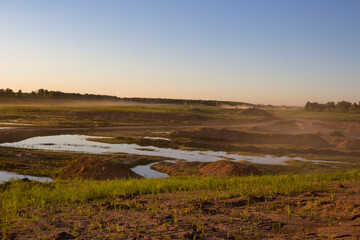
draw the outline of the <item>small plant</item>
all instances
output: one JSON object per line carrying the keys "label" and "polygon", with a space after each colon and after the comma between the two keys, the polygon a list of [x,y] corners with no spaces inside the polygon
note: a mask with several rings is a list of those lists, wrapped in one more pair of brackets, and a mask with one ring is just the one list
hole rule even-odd
{"label": "small plant", "polygon": [[287,216],[289,219],[292,215],[292,211],[290,205],[287,205],[286,209],[287,211]]}
{"label": "small plant", "polygon": [[77,235],[77,231],[78,229],[77,228],[73,228],[72,233],[72,235],[75,237],[79,237]]}

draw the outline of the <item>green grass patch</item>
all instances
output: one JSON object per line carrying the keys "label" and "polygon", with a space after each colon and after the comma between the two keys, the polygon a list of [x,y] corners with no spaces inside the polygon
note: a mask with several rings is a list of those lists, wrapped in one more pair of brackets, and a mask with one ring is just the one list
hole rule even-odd
{"label": "green grass patch", "polygon": [[139,195],[169,193],[183,191],[197,191],[201,190],[220,191],[228,191],[233,196],[266,195],[282,194],[289,195],[296,193],[308,191],[322,191],[327,189],[331,186],[330,181],[341,180],[360,181],[360,171],[344,172],[301,175],[292,175],[233,177],[174,177],[163,179],[141,179],[100,181],[84,180],[68,181],[64,182],[42,183],[14,181],[2,186],[2,190],[0,194],[0,210],[6,212],[11,209],[16,210],[27,206],[41,207],[46,205],[57,204],[86,203],[113,197],[121,195],[134,197]]}
{"label": "green grass patch", "polygon": [[116,199],[121,199],[121,196],[134,197],[141,195],[146,195],[157,198],[160,194],[167,193],[183,194],[186,192],[194,193],[199,196],[211,196],[217,199],[224,199],[233,197],[248,196],[262,196],[266,198],[270,198],[276,195],[292,195],[297,193],[323,191],[332,192],[336,184],[340,182],[350,181],[360,183],[360,171],[351,171],[353,172],[300,175],[254,176],[240,177],[173,177],[165,179],[142,179],[101,181],[81,180],[47,183],[43,183],[20,181],[12,181],[0,185],[0,235],[7,236],[11,231],[13,224],[18,221],[26,222],[28,216],[35,222],[38,212],[48,212],[51,214],[53,207],[68,207],[75,209],[80,206],[84,207],[101,204],[107,201],[112,201]]}
{"label": "green grass patch", "polygon": [[358,114],[347,113],[335,112],[313,112],[302,110],[272,110],[274,111],[269,111],[277,117],[286,118],[297,118],[312,119],[328,121],[344,121],[346,122],[357,121],[360,119],[360,115]]}

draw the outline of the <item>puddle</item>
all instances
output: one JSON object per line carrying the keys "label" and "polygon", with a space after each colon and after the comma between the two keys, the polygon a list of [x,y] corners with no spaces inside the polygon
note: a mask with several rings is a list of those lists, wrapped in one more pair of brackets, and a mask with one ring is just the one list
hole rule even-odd
{"label": "puddle", "polygon": [[144,165],[139,165],[133,168],[131,168],[131,170],[140,175],[146,178],[164,178],[169,177],[169,175],[152,169],[151,170],[151,166],[155,164],[156,163],[150,163],[152,164]]}
{"label": "puddle", "polygon": [[[124,153],[151,156],[159,156],[173,159],[189,161],[195,161],[212,162],[220,160],[247,161],[259,164],[278,164],[287,165],[286,160],[291,160],[306,161],[318,164],[328,163],[332,164],[335,162],[316,160],[308,160],[298,157],[293,158],[284,156],[280,157],[268,155],[262,156],[251,156],[247,155],[231,154],[221,151],[194,151],[164,148],[160,148],[152,146],[143,147],[136,144],[127,144],[123,143],[119,144],[115,144],[96,142],[86,140],[89,138],[102,138],[100,137],[82,135],[57,135],[53,136],[34,137],[25,140],[13,143],[6,143],[0,144],[0,146],[34,149],[58,151],[64,151],[90,153],[95,154],[118,153]],[[151,165],[133,167],[133,171],[139,171],[138,173],[143,176],[147,175],[148,177],[169,176],[151,169],[150,170]]]}
{"label": "puddle", "polygon": [[10,125],[25,126],[30,126],[34,124],[31,124],[21,123],[13,122],[0,122],[0,125]]}
{"label": "puddle", "polygon": [[123,143],[119,144],[101,143],[86,140],[89,138],[97,138],[84,135],[57,135],[53,136],[34,137],[22,141],[11,143],[6,143],[0,144],[0,146],[9,147],[13,147],[45,150],[78,152],[98,154],[111,153],[124,153],[151,156],[159,156],[181,160],[190,161],[201,161],[210,162],[227,159],[231,159],[235,161],[245,160],[250,162],[264,164],[286,164],[285,161],[291,159],[300,160],[304,160],[306,159],[299,158],[279,157],[267,155],[263,156],[248,156],[236,154],[231,154],[221,151],[194,151],[164,148],[160,148],[152,146],[148,146],[145,148],[136,144],[129,144]]}
{"label": "puddle", "polygon": [[143,137],[143,139],[159,140],[172,141],[168,138],[160,137]]}
{"label": "puddle", "polygon": [[309,162],[313,164],[323,165],[324,166],[328,166],[332,168],[337,168],[337,167],[332,165],[332,166],[328,164],[340,163],[343,164],[349,164],[348,162],[334,161],[318,160],[308,160],[303,158],[297,157],[293,157],[295,158],[287,158],[287,160],[292,160],[305,161]]}
{"label": "puddle", "polygon": [[47,177],[38,177],[26,175],[22,175],[5,171],[0,171],[0,183],[8,181],[12,179],[16,179],[14,180],[27,178],[30,180],[38,181],[43,182],[48,182],[52,181],[52,179]]}

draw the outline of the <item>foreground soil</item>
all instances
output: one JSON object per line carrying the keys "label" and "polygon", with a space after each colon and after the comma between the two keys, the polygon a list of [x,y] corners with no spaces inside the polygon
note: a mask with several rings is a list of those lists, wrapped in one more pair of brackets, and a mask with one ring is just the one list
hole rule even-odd
{"label": "foreground soil", "polygon": [[360,187],[358,183],[342,182],[331,186],[327,192],[308,192],[292,195],[234,197],[223,195],[220,199],[218,194],[209,191],[181,192],[168,194],[148,195],[133,197],[124,197],[120,196],[102,201],[97,203],[79,204],[69,206],[59,205],[37,209],[27,208],[20,211],[19,216],[12,225],[12,229],[8,239],[140,239],[360,239]]}

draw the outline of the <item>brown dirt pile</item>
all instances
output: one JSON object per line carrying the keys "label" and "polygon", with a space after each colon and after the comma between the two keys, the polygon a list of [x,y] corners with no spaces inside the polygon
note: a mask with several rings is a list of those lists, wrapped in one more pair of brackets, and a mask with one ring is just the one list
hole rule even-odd
{"label": "brown dirt pile", "polygon": [[220,160],[222,161],[212,162],[203,167],[203,168],[199,169],[199,173],[204,176],[235,176],[254,175],[261,175],[261,173],[258,169],[253,166],[249,165],[245,165],[243,164],[225,160]]}
{"label": "brown dirt pile", "polygon": [[351,150],[359,150],[360,152],[360,139],[351,139],[347,140],[338,145],[339,148]]}
{"label": "brown dirt pile", "polygon": [[94,160],[96,159],[82,157],[74,160],[67,165],[63,168],[61,176],[65,178],[75,178],[88,179],[101,180],[131,178],[143,178],[134,172],[123,164],[108,160]]}
{"label": "brown dirt pile", "polygon": [[259,133],[230,130],[225,128],[221,129],[211,128],[202,128],[197,130],[189,131],[178,130],[171,133],[171,137],[178,137],[195,138],[203,140],[222,141],[235,141],[240,143],[255,144],[282,144],[299,145],[315,147],[330,147],[331,145],[325,140],[319,136],[315,134],[275,134]]}
{"label": "brown dirt pile", "polygon": [[172,162],[159,162],[152,166],[153,169],[161,172],[169,174],[171,176],[175,176],[194,175],[198,175],[198,169],[200,169],[210,163],[208,162],[196,162],[178,161],[174,163]]}
{"label": "brown dirt pile", "polygon": [[249,108],[242,111],[243,116],[244,115],[251,116],[260,116],[271,117],[272,115],[268,112],[264,110],[256,108]]}

